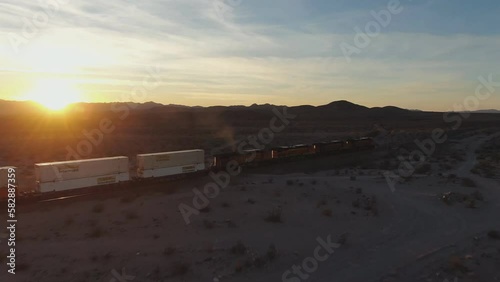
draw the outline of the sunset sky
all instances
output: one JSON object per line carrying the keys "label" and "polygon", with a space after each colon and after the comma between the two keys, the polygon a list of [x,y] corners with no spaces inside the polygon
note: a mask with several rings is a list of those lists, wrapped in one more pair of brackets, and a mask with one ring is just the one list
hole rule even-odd
{"label": "sunset sky", "polygon": [[[171,103],[189,105],[228,105],[262,103],[296,105],[305,104],[320,105],[336,100],[346,100],[369,106],[393,105],[411,109],[448,110],[475,92],[479,76],[487,77],[490,73],[500,83],[500,2],[496,0],[467,1],[445,0],[401,0],[398,13],[392,13],[388,24],[370,38],[371,42],[346,59],[342,46],[356,46],[355,37],[357,28],[364,30],[367,23],[374,21],[373,13],[388,9],[389,0],[156,0],[135,1],[111,0],[106,1],[60,0],[3,0],[0,4],[0,99],[48,101],[61,104],[78,101],[98,102],[123,101]],[[482,102],[479,108],[500,109],[500,85],[491,99]],[[132,93],[138,93],[140,88],[144,95],[132,97]]]}

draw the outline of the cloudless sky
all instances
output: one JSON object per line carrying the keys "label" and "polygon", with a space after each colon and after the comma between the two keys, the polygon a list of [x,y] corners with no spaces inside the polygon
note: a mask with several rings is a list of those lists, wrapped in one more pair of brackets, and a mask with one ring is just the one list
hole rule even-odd
{"label": "cloudless sky", "polygon": [[[164,0],[129,1],[121,0],[97,1],[70,0],[3,0],[0,7],[0,99],[53,99],[62,94],[79,95],[77,100],[101,102],[118,101],[154,102],[205,106],[262,103],[294,105],[307,104],[318,105],[337,100],[347,100],[368,106],[394,105],[406,108],[429,110],[448,110],[474,93],[480,76],[493,75],[493,80],[500,82],[500,2],[491,0],[469,1],[445,0],[399,0],[400,12],[391,14],[390,22],[371,37],[368,44],[361,46],[355,42],[356,30],[365,30],[365,26],[374,20],[372,14],[387,9],[392,0]],[[500,85],[490,99],[481,102],[480,109],[500,108]],[[145,79],[152,82],[142,95],[132,96]],[[357,51],[346,58],[345,46],[353,46]]]}

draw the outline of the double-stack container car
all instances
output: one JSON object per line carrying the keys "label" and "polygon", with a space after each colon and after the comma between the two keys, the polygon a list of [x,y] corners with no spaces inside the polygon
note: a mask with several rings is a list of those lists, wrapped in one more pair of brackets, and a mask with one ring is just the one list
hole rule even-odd
{"label": "double-stack container car", "polygon": [[375,144],[374,140],[371,138],[363,137],[365,138],[355,139],[354,142],[354,147],[357,149],[366,150],[370,149],[374,149],[376,147]]}
{"label": "double-stack container car", "polygon": [[137,174],[138,178],[144,178],[163,177],[192,173],[205,170],[205,161],[204,150],[198,149],[192,150],[167,152],[147,154],[137,154]]}
{"label": "double-stack container car", "polygon": [[313,144],[314,148],[316,154],[328,154],[341,151],[344,146],[345,141],[335,140],[334,141],[317,143]]}
{"label": "double-stack container car", "polygon": [[243,165],[254,166],[269,162],[273,159],[271,150],[259,149],[248,149],[241,152],[233,152],[221,154],[214,155],[213,164],[213,169],[220,170],[224,170],[229,162],[235,162],[241,166]]}
{"label": "double-stack container car", "polygon": [[71,161],[43,163],[35,164],[35,175],[37,183],[37,188],[38,192],[54,192],[105,185],[116,184],[122,182],[129,181],[129,157],[121,156],[116,157],[102,158]]}
{"label": "double-stack container car", "polygon": [[294,158],[311,155],[315,154],[315,150],[313,145],[309,145],[299,144],[301,145],[287,146],[277,147],[272,149],[272,158],[275,159],[283,159]]}

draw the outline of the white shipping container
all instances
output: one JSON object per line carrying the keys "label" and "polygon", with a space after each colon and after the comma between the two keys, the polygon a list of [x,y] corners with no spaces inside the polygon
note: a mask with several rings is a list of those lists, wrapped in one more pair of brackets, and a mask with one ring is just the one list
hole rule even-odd
{"label": "white shipping container", "polygon": [[[15,172],[16,179],[16,181],[18,176],[17,173],[17,168],[15,167],[0,167],[0,188],[6,188],[8,187],[8,183],[9,175],[13,173],[9,173],[9,169],[13,168],[16,169],[16,174]],[[11,184],[15,184],[17,183],[13,183]]]}
{"label": "white shipping container", "polygon": [[118,157],[102,158],[60,162],[42,163],[35,164],[35,173],[36,181],[40,183],[56,182],[100,176],[112,175],[129,172],[128,157],[120,156]]}
{"label": "white shipping container", "polygon": [[199,164],[195,164],[184,166],[180,166],[163,168],[144,170],[138,170],[138,177],[142,178],[161,177],[181,174],[194,172],[201,171],[205,169],[205,165],[206,164],[203,163]]}
{"label": "white shipping container", "polygon": [[39,183],[37,188],[38,192],[46,193],[47,192],[62,191],[82,188],[96,186],[113,184],[126,181],[130,181],[129,172],[125,172],[121,173],[113,174],[108,175],[100,176],[89,177],[77,179],[72,179],[60,181]]}
{"label": "white shipping container", "polygon": [[174,167],[192,165],[203,164],[205,163],[204,154],[204,150],[196,149],[197,150],[174,151],[170,152],[166,152],[147,154],[137,154],[137,166],[138,170],[142,171],[154,169]]}

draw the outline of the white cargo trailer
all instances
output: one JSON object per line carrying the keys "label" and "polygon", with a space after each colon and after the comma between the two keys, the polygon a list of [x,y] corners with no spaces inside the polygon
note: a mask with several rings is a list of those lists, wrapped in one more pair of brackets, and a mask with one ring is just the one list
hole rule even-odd
{"label": "white cargo trailer", "polygon": [[161,177],[195,172],[200,171],[205,169],[204,150],[198,149],[194,150],[177,151],[146,154],[137,154],[137,173],[138,177],[142,178]]}
{"label": "white cargo trailer", "polygon": [[128,163],[129,165],[128,157],[120,156],[115,157],[92,159],[35,164],[35,175],[39,192],[43,192],[62,191],[102,185],[112,184],[130,180]]}

